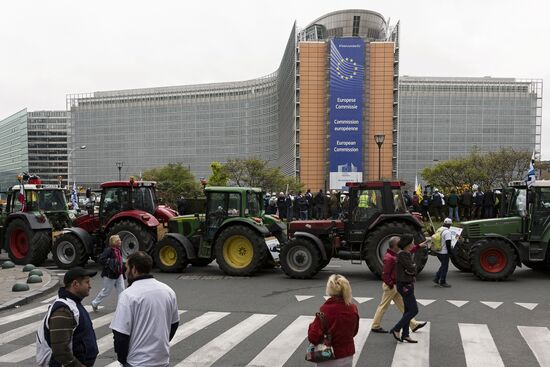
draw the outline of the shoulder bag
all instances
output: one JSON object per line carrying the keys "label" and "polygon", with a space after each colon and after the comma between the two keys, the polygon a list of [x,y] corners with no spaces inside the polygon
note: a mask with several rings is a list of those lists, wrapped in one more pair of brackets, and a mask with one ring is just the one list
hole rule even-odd
{"label": "shoulder bag", "polygon": [[322,311],[315,314],[320,320],[321,326],[323,333],[323,339],[322,343],[315,345],[310,343],[307,349],[305,359],[307,361],[316,363],[335,359],[334,351],[332,345],[332,337],[328,329],[326,324],[326,320]]}

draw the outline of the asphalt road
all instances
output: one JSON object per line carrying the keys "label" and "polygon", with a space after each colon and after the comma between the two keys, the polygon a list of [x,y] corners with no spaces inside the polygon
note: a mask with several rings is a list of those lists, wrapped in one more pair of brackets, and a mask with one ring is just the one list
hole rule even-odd
{"label": "asphalt road", "polygon": [[[382,366],[466,366],[470,367],[517,366],[550,366],[550,275],[518,268],[509,281],[495,283],[479,281],[470,274],[462,273],[451,267],[447,281],[454,287],[448,289],[435,287],[431,281],[438,267],[437,258],[430,257],[427,267],[418,277],[416,291],[420,312],[416,319],[429,321],[429,326],[411,335],[420,340],[419,344],[398,344],[387,334],[369,334],[370,323],[382,293],[380,281],[370,274],[365,264],[356,265],[346,261],[334,260],[312,280],[296,280],[286,277],[280,269],[264,270],[255,277],[241,278],[223,276],[215,263],[203,268],[189,268],[182,274],[155,273],[156,278],[168,284],[177,292],[182,324],[178,342],[171,348],[171,365],[176,366],[309,366],[305,359],[307,324],[323,302],[326,280],[331,273],[340,273],[350,280],[362,319],[360,333],[357,338],[356,366]],[[35,308],[48,304],[39,300],[16,310],[0,313],[0,366],[33,366],[32,349],[27,346],[35,340],[29,325],[41,320],[41,312]],[[111,315],[116,306],[116,297],[113,293],[104,303],[100,312],[92,314],[101,348],[96,366],[105,366],[116,360],[108,327]],[[392,305],[384,318],[382,326],[388,330],[399,318],[399,312]],[[100,280],[97,275],[93,282],[92,297],[100,290]]]}

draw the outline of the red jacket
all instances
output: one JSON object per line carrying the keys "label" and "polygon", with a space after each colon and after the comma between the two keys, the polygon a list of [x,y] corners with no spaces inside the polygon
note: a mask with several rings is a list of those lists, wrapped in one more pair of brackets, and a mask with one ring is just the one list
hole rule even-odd
{"label": "red jacket", "polygon": [[[390,249],[388,249],[383,259],[383,267],[382,278],[383,282],[391,288],[396,284],[396,272],[397,254]],[[416,252],[420,248],[416,243],[411,252],[412,253]]]}
{"label": "red jacket", "polygon": [[[353,337],[357,334],[359,326],[359,316],[357,306],[354,304],[346,305],[341,297],[331,297],[321,306],[320,311],[324,313],[327,327],[332,337],[332,344],[336,358],[342,358],[354,355],[355,349]],[[319,318],[315,317],[314,321],[309,325],[308,334],[308,339],[311,344],[320,344],[323,340],[323,332]]]}

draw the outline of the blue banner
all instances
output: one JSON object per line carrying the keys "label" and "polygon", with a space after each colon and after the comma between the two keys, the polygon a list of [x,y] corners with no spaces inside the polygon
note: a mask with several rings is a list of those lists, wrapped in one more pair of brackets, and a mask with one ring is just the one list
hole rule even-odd
{"label": "blue banner", "polygon": [[330,138],[329,142],[330,146],[329,158],[330,184],[330,189],[345,189],[345,182],[357,182],[362,181],[363,172],[363,141],[362,137],[363,113],[364,79],[365,50],[364,41],[360,38],[335,38],[330,43],[330,119],[329,130]]}

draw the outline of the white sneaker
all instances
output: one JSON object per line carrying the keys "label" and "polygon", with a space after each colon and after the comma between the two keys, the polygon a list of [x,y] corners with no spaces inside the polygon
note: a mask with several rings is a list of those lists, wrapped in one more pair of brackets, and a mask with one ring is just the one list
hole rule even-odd
{"label": "white sneaker", "polygon": [[92,303],[91,305],[94,312],[98,312],[99,309],[98,306],[97,306]]}

